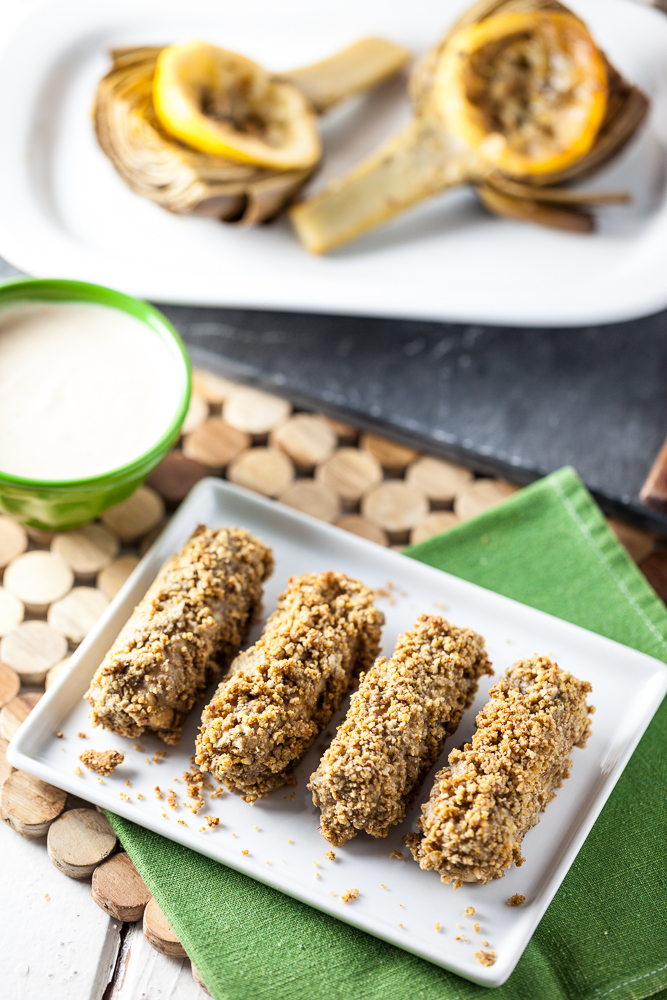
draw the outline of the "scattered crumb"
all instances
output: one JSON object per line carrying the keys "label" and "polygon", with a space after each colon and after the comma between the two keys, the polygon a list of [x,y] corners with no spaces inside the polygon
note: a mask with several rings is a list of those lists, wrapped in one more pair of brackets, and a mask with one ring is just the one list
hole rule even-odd
{"label": "scattered crumb", "polygon": [[297,793],[293,792],[291,793],[283,796],[283,798],[289,801],[293,800],[295,796],[295,794]]}
{"label": "scattered crumb", "polygon": [[480,923],[476,922],[473,925],[473,929],[475,933],[479,933],[480,931]]}
{"label": "scattered crumb", "polygon": [[496,953],[492,951],[482,951],[475,952],[475,956],[479,963],[488,967],[494,965],[496,960]]}
{"label": "scattered crumb", "polygon": [[330,851],[325,852],[324,856],[330,861],[334,861],[336,857],[335,852],[332,850],[328,850]]}
{"label": "scattered crumb", "polygon": [[211,799],[215,799],[220,797],[225,794],[225,789],[221,786],[211,793]]}
{"label": "scattered crumb", "polygon": [[507,905],[512,907],[516,907],[522,905],[525,901],[526,897],[518,893],[517,893],[510,897],[507,901]]}
{"label": "scattered crumb", "polygon": [[183,819],[178,819],[177,822],[178,824],[183,825],[187,827],[188,823],[182,820]]}
{"label": "scattered crumb", "polygon": [[126,780],[125,783],[127,787],[131,787],[131,782],[128,780]]}
{"label": "scattered crumb", "polygon": [[146,764],[150,764],[151,762],[152,761],[148,758],[146,758],[145,761]]}
{"label": "scattered crumb", "polygon": [[242,855],[247,855],[249,854],[249,850],[246,849],[241,851]]}
{"label": "scattered crumb", "polygon": [[143,749],[139,744],[135,743],[133,745],[134,750],[138,752],[143,752]]}
{"label": "scattered crumb", "polygon": [[64,738],[63,735],[62,731],[58,730],[55,734],[56,738]]}
{"label": "scattered crumb", "polygon": [[161,763],[166,753],[165,751],[157,751],[151,759],[155,763]]}
{"label": "scattered crumb", "polygon": [[320,873],[319,872],[315,872],[317,873],[314,873],[314,877],[318,878],[320,877]]}
{"label": "scattered crumb", "polygon": [[346,890],[341,896],[341,900],[346,903],[352,900],[357,898],[359,894],[359,890],[355,888],[351,888]]}
{"label": "scattered crumb", "polygon": [[113,772],[124,760],[124,755],[117,751],[103,751],[87,750],[79,756],[79,760],[88,768],[104,776]]}
{"label": "scattered crumb", "polygon": [[73,773],[80,776],[82,773],[81,768],[77,766],[74,770]]}
{"label": "scattered crumb", "polygon": [[385,884],[381,884],[381,887],[386,890],[384,891],[389,891],[386,885]]}
{"label": "scattered crumb", "polygon": [[170,808],[173,810],[177,809],[179,804],[178,802],[176,793],[171,789],[167,789],[168,793],[167,802]]}
{"label": "scattered crumb", "polygon": [[182,776],[187,786],[187,796],[195,800],[190,808],[194,815],[205,805],[205,801],[201,793],[204,786],[205,780],[204,774],[197,768],[193,767],[190,771],[184,772]]}
{"label": "scattered crumb", "polygon": [[103,784],[104,782],[102,778],[98,776],[97,779],[98,783]]}
{"label": "scattered crumb", "polygon": [[465,909],[464,914],[465,916],[470,917],[471,917],[475,915],[475,911],[474,907],[470,906]]}
{"label": "scattered crumb", "polygon": [[130,801],[130,797],[126,794],[120,791],[119,795],[124,801],[128,802]]}
{"label": "scattered crumb", "polygon": [[291,843],[290,844],[293,842],[291,841],[293,840],[289,839],[288,838],[287,843]]}
{"label": "scattered crumb", "polygon": [[214,828],[219,825],[219,818],[212,816],[205,816],[204,818],[208,827],[210,828]]}
{"label": "scattered crumb", "polygon": [[159,786],[155,786],[154,791],[157,799],[162,799],[162,796],[161,791]]}
{"label": "scattered crumb", "polygon": [[460,935],[456,935],[455,938],[456,941],[460,941],[461,940],[461,936]]}
{"label": "scattered crumb", "polygon": [[167,814],[164,812],[161,813],[162,818],[167,818]]}
{"label": "scattered crumb", "polygon": [[78,732],[77,735],[80,738],[86,739],[86,734],[83,732]]}
{"label": "scattered crumb", "polygon": [[463,925],[457,922],[456,925],[456,927],[462,929],[463,927]]}
{"label": "scattered crumb", "polygon": [[50,902],[50,896],[47,892],[44,897],[47,902]]}
{"label": "scattered crumb", "polygon": [[389,853],[389,857],[393,859],[399,860],[403,860],[404,856],[402,852],[398,851],[392,851]]}
{"label": "scattered crumb", "polygon": [[313,863],[315,867],[318,867],[318,863],[319,862],[315,861]]}
{"label": "scattered crumb", "polygon": [[489,943],[487,940],[483,940],[482,943],[483,946],[485,947],[489,947]]}
{"label": "scattered crumb", "polygon": [[138,793],[137,796],[137,800],[141,800],[143,799],[143,795],[142,793]]}
{"label": "scattered crumb", "polygon": [[256,825],[252,828],[256,831],[258,831],[260,830],[259,826]]}
{"label": "scattered crumb", "polygon": [[441,928],[440,921],[436,922],[435,927],[436,932],[440,932]]}
{"label": "scattered crumb", "polygon": [[265,863],[268,865],[270,865],[270,861],[268,859]]}
{"label": "scattered crumb", "polygon": [[399,928],[403,929],[403,925],[404,924],[400,923],[398,925]]}

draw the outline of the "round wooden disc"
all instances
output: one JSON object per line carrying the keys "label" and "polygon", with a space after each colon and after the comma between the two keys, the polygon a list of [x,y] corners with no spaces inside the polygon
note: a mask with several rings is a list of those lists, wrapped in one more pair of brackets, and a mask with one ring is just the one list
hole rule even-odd
{"label": "round wooden disc", "polygon": [[460,523],[459,518],[451,511],[443,510],[429,513],[420,524],[411,531],[410,538],[411,544],[417,544],[446,531]]}
{"label": "round wooden disc", "polygon": [[380,484],[368,492],[362,500],[362,514],[374,523],[388,532],[390,536],[407,532],[418,525],[427,516],[429,509],[428,502],[423,494],[401,480],[390,480]]}
{"label": "round wooden disc", "polygon": [[26,529],[12,518],[0,513],[0,570],[4,568],[8,563],[26,550],[28,545],[28,538]]}
{"label": "round wooden disc", "polygon": [[220,406],[231,393],[239,388],[238,384],[207,370],[195,368],[192,375],[193,387],[197,393],[203,397],[211,406]]}
{"label": "round wooden disc", "polygon": [[195,484],[208,475],[208,471],[204,465],[187,457],[181,451],[171,451],[147,479],[147,483],[159,493],[167,503],[174,504],[180,503],[190,491]]}
{"label": "round wooden disc", "polygon": [[230,464],[227,470],[227,478],[234,483],[270,497],[276,497],[286,492],[294,481],[295,471],[291,459],[279,449],[268,447],[257,447],[249,449],[237,456]]}
{"label": "round wooden disc", "polygon": [[206,986],[199,972],[194,965],[191,964],[192,975],[195,982],[206,995],[210,996],[212,995]]}
{"label": "round wooden disc", "polygon": [[314,466],[325,462],[332,456],[337,444],[336,435],[329,422],[323,417],[313,414],[299,413],[291,417],[288,421],[271,433],[270,444],[284,450],[301,470],[311,470]]}
{"label": "round wooden disc", "polygon": [[435,507],[451,507],[456,495],[473,477],[472,472],[464,467],[430,456],[422,456],[408,468],[406,475],[406,481],[425,495]]}
{"label": "round wooden disc", "polygon": [[419,453],[414,449],[407,447],[377,435],[366,433],[361,436],[360,446],[375,456],[383,468],[389,472],[401,472],[412,462],[417,458]]}
{"label": "round wooden disc", "polygon": [[98,572],[111,563],[119,552],[119,538],[103,524],[90,523],[76,529],[55,535],[51,545],[51,550],[61,556],[79,579],[92,580]]}
{"label": "round wooden disc", "polygon": [[237,386],[224,401],[222,413],[225,421],[232,426],[251,435],[264,435],[275,429],[289,418],[292,408],[290,403],[276,396],[253,389]]}
{"label": "round wooden disc", "polygon": [[67,654],[67,641],[61,631],[42,621],[32,620],[23,623],[14,631],[0,641],[0,659],[17,673],[24,684],[44,684],[47,671]]}
{"label": "round wooden disc", "polygon": [[75,587],[66,597],[50,606],[47,616],[47,621],[49,625],[75,645],[83,640],[109,604],[109,600],[101,590],[91,587]]}
{"label": "round wooden disc", "polygon": [[359,431],[353,426],[330,417],[324,417],[327,421],[336,435],[339,446],[351,446],[357,443],[359,435]]}
{"label": "round wooden disc", "polygon": [[5,569],[4,587],[21,600],[29,611],[40,614],[52,603],[67,595],[74,582],[74,574],[62,557],[52,552],[37,550],[18,555]]}
{"label": "round wooden disc", "polygon": [[91,895],[94,901],[111,916],[122,922],[135,922],[141,918],[147,905],[151,898],[151,894],[132,861],[127,853],[123,852],[111,856],[96,868],[93,873]]}
{"label": "round wooden disc", "polygon": [[209,406],[207,400],[195,391],[191,394],[190,404],[180,431],[182,435],[190,434],[203,423],[209,417]]}
{"label": "round wooden disc", "polygon": [[310,479],[303,479],[297,481],[283,494],[279,498],[282,503],[302,511],[312,516],[330,523],[336,520],[340,513],[340,503],[337,495],[323,484]]}
{"label": "round wooden disc", "polygon": [[337,526],[345,530],[367,539],[383,546],[388,546],[389,542],[387,534],[384,530],[361,515],[353,514],[344,517],[336,522]]}
{"label": "round wooden disc", "polygon": [[141,486],[129,497],[121,503],[104,511],[101,516],[101,520],[125,542],[131,542],[144,535],[163,519],[165,512],[164,502],[158,493],[149,486]]}
{"label": "round wooden disc", "polygon": [[457,492],[454,503],[454,511],[461,520],[466,520],[473,517],[494,506],[516,492],[518,488],[502,480],[487,479],[474,480],[463,486],[461,490]]}
{"label": "round wooden disc", "polygon": [[9,762],[6,756],[6,751],[9,745],[9,741],[0,738],[0,789],[11,773],[15,772],[16,768]]}
{"label": "round wooden disc", "polygon": [[96,581],[97,586],[108,599],[112,600],[121,588],[138,564],[140,560],[136,556],[130,555],[126,555],[120,557],[99,573]]}
{"label": "round wooden disc", "polygon": [[358,502],[363,494],[382,480],[382,470],[378,461],[370,452],[349,448],[339,448],[328,461],[319,466],[316,471],[316,479],[338,494],[343,502],[353,504]]}
{"label": "round wooden disc", "polygon": [[23,620],[25,612],[23,602],[17,597],[5,588],[0,587],[0,638],[8,634],[18,627]]}
{"label": "round wooden disc", "polygon": [[110,824],[104,815],[94,809],[85,808],[69,809],[52,823],[48,831],[47,848],[50,860],[61,872],[75,879],[84,879],[92,875],[97,866],[107,859],[115,849],[117,841],[116,836]]}
{"label": "round wooden disc", "polygon": [[640,563],[651,554],[655,546],[655,537],[646,530],[608,516],[606,520],[609,527],[626,550],[634,562]]}
{"label": "round wooden disc", "polygon": [[139,544],[139,553],[142,558],[154,542],[161,534],[165,527],[168,521],[168,518],[161,522],[146,535],[141,540]]}
{"label": "round wooden disc", "polygon": [[144,912],[143,921],[143,933],[149,944],[157,951],[168,956],[180,958],[188,957],[185,950],[179,941],[170,925],[155,900],[151,898]]}
{"label": "round wooden disc", "polygon": [[62,672],[67,666],[72,656],[67,656],[52,667],[49,670],[46,675],[45,682],[45,690],[48,690]]}
{"label": "round wooden disc", "polygon": [[27,693],[15,697],[0,710],[0,738],[11,740],[21,725],[41,698],[42,694],[34,693]]}
{"label": "round wooden disc", "polygon": [[251,438],[247,433],[232,426],[224,421],[219,417],[210,417],[196,430],[185,438],[183,442],[183,455],[211,469],[221,470],[227,466],[230,461],[251,445]]}
{"label": "round wooden disc", "polygon": [[24,772],[16,770],[5,780],[0,793],[0,812],[6,823],[23,836],[34,838],[46,834],[51,824],[64,811],[67,793]]}
{"label": "round wooden disc", "polygon": [[17,672],[8,665],[0,661],[0,709],[11,701],[19,694],[21,681]]}

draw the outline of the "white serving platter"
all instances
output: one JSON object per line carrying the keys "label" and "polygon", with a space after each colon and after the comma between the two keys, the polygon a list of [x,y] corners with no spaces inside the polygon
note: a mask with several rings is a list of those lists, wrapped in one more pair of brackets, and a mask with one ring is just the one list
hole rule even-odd
{"label": "white serving platter", "polygon": [[[4,149],[0,162],[0,253],[15,266],[33,275],[72,278],[105,284],[147,299],[174,303],[544,326],[577,325],[621,320],[656,311],[667,305],[665,162],[667,138],[667,16],[628,0],[571,0],[617,68],[651,96],[650,119],[617,161],[586,183],[597,189],[630,190],[634,204],[602,209],[598,234],[585,236],[557,232],[488,216],[468,188],[444,194],[327,258],[312,257],[298,242],[287,221],[245,231],[210,220],[173,216],[126,188],[96,143],[90,114],[96,83],[109,67],[108,49],[116,45],[151,44],[200,38],[243,52],[276,72],[317,59],[367,34],[381,34],[421,53],[436,41],[470,0],[440,0],[387,4],[379,0],[339,0],[334,6],[298,0],[256,0],[252,7],[227,0],[56,0],[37,7],[15,28],[0,54],[0,123]],[[405,121],[409,113],[403,78],[333,112],[323,123],[327,164],[313,186],[344,172]]]}
{"label": "white serving platter", "polygon": [[[9,745],[8,756],[13,765],[226,864],[353,925],[476,982],[489,986],[502,984],[509,976],[667,690],[667,667],[656,659],[449,575],[217,479],[206,479],[196,486],[84,642],[73,655],[67,671],[48,691]],[[585,750],[575,749],[572,775],[524,842],[525,865],[486,887],[467,885],[456,891],[441,884],[437,873],[421,871],[402,842],[429,791],[436,768],[428,778],[411,814],[383,840],[360,835],[335,851],[335,861],[324,858],[330,846],[318,832],[319,816],[305,785],[329,739],[321,738],[299,765],[297,788],[282,788],[251,806],[232,793],[212,800],[194,817],[183,804],[173,812],[167,805],[168,788],[176,791],[181,804],[186,796],[181,772],[188,770],[202,705],[194,707],[178,747],[167,747],[151,737],[135,742],[90,726],[83,696],[94,671],[166,558],[181,547],[198,524],[244,526],[273,547],[277,568],[265,587],[264,610],[270,612],[289,575],[332,569],[346,572],[387,595],[377,599],[386,616],[382,651],[390,655],[398,634],[413,625],[420,613],[442,614],[456,624],[471,627],[484,634],[497,677],[514,661],[538,653],[554,657],[562,667],[593,684],[593,734]],[[122,749],[125,762],[101,782],[90,770],[78,775],[78,755],[85,749]],[[475,715],[485,702],[492,679],[484,678],[477,698],[441,757],[472,735]],[[498,956],[495,966],[483,968],[474,957],[484,939]],[[522,908],[508,908],[505,900],[518,891],[527,898]],[[463,910],[472,905],[482,930],[477,935]],[[219,827],[201,833],[205,814],[219,817]],[[345,905],[339,896],[349,888],[359,889],[359,898]],[[327,729],[330,736],[343,717],[345,706]],[[152,762],[154,751],[167,749],[161,763]],[[389,858],[390,851],[403,851],[402,862]],[[156,784],[164,798],[155,798]]]}

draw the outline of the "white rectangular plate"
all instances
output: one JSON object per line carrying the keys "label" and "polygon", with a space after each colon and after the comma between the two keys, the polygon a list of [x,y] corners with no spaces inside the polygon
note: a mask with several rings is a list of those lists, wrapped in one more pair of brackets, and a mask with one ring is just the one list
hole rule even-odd
{"label": "white rectangular plate", "polygon": [[[603,208],[598,233],[589,237],[493,218],[482,210],[471,190],[461,189],[432,200],[347,248],[321,259],[307,254],[284,219],[269,226],[244,231],[210,220],[174,216],[126,188],[96,143],[90,113],[96,84],[109,67],[108,50],[115,45],[156,44],[200,38],[243,53],[276,72],[318,59],[365,35],[384,35],[420,53],[435,43],[470,0],[436,0],[388,4],[378,0],[340,0],[333,6],[300,0],[256,0],[252,8],[227,0],[57,0],[37,8],[13,33],[0,57],[0,118],[3,140],[0,175],[0,254],[30,274],[93,280],[141,297],[165,302],[542,326],[575,325],[622,320],[667,306],[665,159],[667,135],[667,16],[627,0],[571,0],[615,65],[652,98],[650,120],[617,161],[586,183],[596,189],[632,191],[634,204]],[[313,186],[342,173],[402,124],[410,114],[402,77],[330,114],[323,121],[326,161]]]}
{"label": "white rectangular plate", "polygon": [[[509,976],[667,689],[667,667],[653,658],[471,584],[216,479],[207,479],[197,485],[71,660],[68,669],[30,715],[10,745],[8,758],[18,767],[247,874],[396,945],[481,984],[498,986]],[[497,677],[514,661],[537,653],[554,657],[562,667],[593,684],[594,730],[586,750],[575,750],[572,775],[524,843],[525,865],[486,887],[467,885],[456,891],[441,884],[437,873],[421,871],[402,842],[403,834],[413,829],[419,806],[431,789],[433,769],[411,815],[384,840],[361,835],[336,850],[333,862],[323,856],[330,846],[318,832],[318,815],[305,785],[323,750],[323,738],[299,764],[297,789],[284,788],[251,806],[232,793],[210,800],[196,817],[182,804],[174,811],[167,806],[167,789],[174,789],[182,803],[186,795],[181,773],[188,769],[203,703],[193,709],[178,747],[169,748],[162,763],[151,762],[154,752],[165,747],[156,739],[142,737],[140,753],[131,741],[91,727],[82,697],[98,664],[166,558],[183,545],[198,523],[242,526],[257,534],[274,549],[277,568],[265,588],[265,612],[272,610],[288,576],[331,569],[342,571],[389,595],[377,599],[387,618],[382,649],[389,656],[398,634],[413,625],[420,613],[442,614],[458,626],[468,626],[484,634]],[[101,782],[89,770],[77,776],[78,756],[86,748],[123,750],[125,762]],[[475,716],[487,699],[491,679],[485,678],[475,701],[443,756],[473,733]],[[484,939],[497,955],[496,965],[486,969],[474,957]],[[508,908],[505,900],[518,891],[527,898],[521,909]],[[203,815],[219,816],[219,827],[202,833]],[[347,888],[359,889],[359,898],[345,905],[339,897]],[[473,905],[480,934],[462,913]],[[331,735],[344,716],[343,709],[327,729]],[[404,861],[390,859],[390,851],[403,851]],[[156,800],[155,785],[162,789],[163,800]]]}

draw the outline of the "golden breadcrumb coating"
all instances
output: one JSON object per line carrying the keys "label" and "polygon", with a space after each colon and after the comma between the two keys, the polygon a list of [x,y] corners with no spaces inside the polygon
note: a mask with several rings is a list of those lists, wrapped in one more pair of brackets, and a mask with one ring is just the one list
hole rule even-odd
{"label": "golden breadcrumb coating", "polygon": [[260,610],[262,584],[274,567],[270,548],[244,530],[230,527],[216,531],[200,525],[182,550],[167,561],[100,665],[85,696],[92,706],[91,721],[123,736],[137,737],[150,730],[168,744],[177,744],[186,715],[211,681],[215,680],[239,650]]}
{"label": "golden breadcrumb coating", "polygon": [[88,750],[79,755],[79,760],[88,768],[103,776],[105,776],[113,772],[124,760],[124,756],[121,752],[111,750],[103,751]]}
{"label": "golden breadcrumb coating", "polygon": [[585,703],[592,686],[575,678],[544,657],[535,657],[510,666],[505,677],[490,690],[491,699],[477,716],[477,729],[470,744],[449,754],[449,764],[436,775],[433,789],[417,823],[420,833],[406,838],[421,868],[437,870],[445,883],[477,882],[483,884],[502,876],[512,863],[523,864],[520,848],[523,839],[569,773],[572,761],[567,758],[574,746],[583,747],[590,733],[589,715],[594,710]]}
{"label": "golden breadcrumb coating", "polygon": [[482,638],[470,629],[459,629],[439,617],[422,615],[414,627],[398,637],[395,651],[388,662],[382,656],[362,678],[345,719],[309,782],[315,804],[321,811],[320,833],[332,844],[339,847],[360,831],[384,838],[391,826],[401,821],[424,778],[442,752],[446,739],[454,733],[466,708],[472,703],[481,674],[492,673]]}
{"label": "golden breadcrumb coating", "polygon": [[291,578],[256,645],[238,655],[203,714],[201,731],[197,741],[196,763],[204,770],[210,770],[231,789],[241,792],[249,803],[292,780],[292,768],[337,711],[355,676],[370,665],[378,652],[383,614],[373,606],[373,590],[341,573],[327,572]]}

